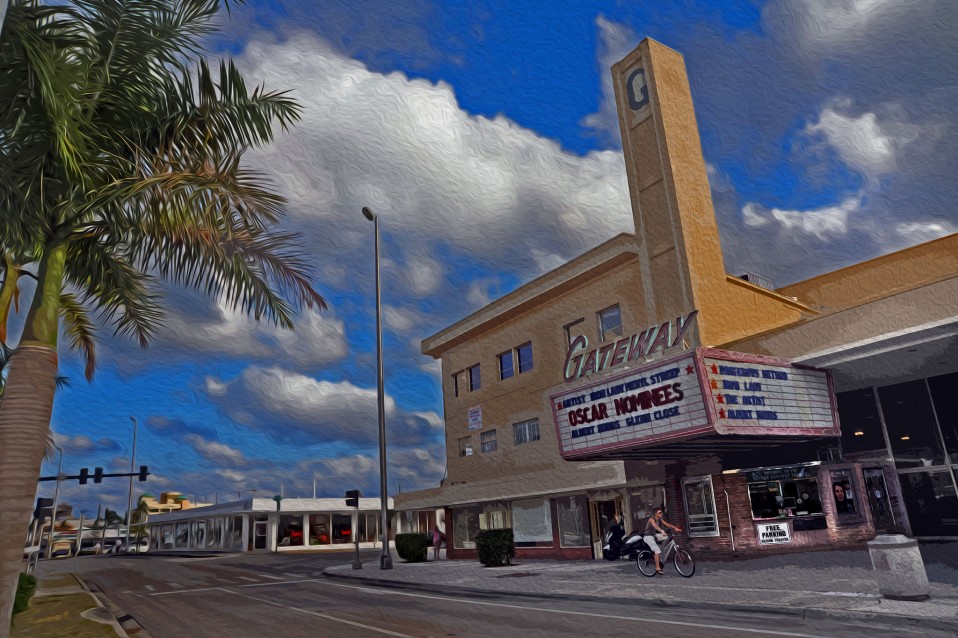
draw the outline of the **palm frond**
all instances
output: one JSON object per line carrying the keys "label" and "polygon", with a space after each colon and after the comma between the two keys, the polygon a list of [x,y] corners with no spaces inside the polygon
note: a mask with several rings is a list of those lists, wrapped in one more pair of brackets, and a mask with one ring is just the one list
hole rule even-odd
{"label": "palm frond", "polygon": [[60,297],[60,311],[65,333],[70,338],[71,349],[83,354],[85,362],[85,368],[84,373],[87,380],[92,381],[95,371],[96,364],[95,349],[95,326],[89,317],[87,311],[74,294],[70,293],[62,293]]}

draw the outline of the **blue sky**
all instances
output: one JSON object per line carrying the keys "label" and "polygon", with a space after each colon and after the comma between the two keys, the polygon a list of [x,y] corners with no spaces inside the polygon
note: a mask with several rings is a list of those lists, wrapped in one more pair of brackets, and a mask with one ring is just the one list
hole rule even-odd
{"label": "blue sky", "polygon": [[[294,334],[257,325],[217,303],[183,291],[167,290],[167,325],[148,352],[103,334],[97,378],[88,385],[74,356],[64,356],[62,370],[73,381],[58,396],[52,426],[65,450],[65,470],[101,465],[116,470],[128,464],[133,415],[141,423],[137,458],[157,474],[138,491],[176,490],[207,500],[251,487],[270,497],[286,479],[286,496],[311,495],[313,476],[330,497],[352,487],[377,495],[372,228],[358,212],[366,204],[381,214],[391,491],[436,486],[444,470],[439,364],[419,354],[419,341],[512,289],[632,226],[608,69],[648,35],[681,52],[686,60],[729,273],[760,272],[782,285],[956,231],[956,53],[950,39],[958,26],[954,3],[898,0],[777,0],[770,2],[328,2],[259,0],[237,7],[209,48],[217,55],[232,55],[250,78],[272,89],[289,89],[304,106],[303,122],[270,149],[250,156],[250,165],[264,172],[290,201],[287,225],[301,233],[330,311],[303,315]],[[117,481],[97,489],[64,484],[64,498],[93,513],[98,501],[125,508],[126,486]]]}

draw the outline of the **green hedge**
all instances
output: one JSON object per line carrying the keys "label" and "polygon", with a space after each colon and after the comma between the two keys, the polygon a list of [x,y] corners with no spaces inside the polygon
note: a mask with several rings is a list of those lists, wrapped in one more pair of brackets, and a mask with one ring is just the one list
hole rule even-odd
{"label": "green hedge", "polygon": [[476,545],[480,562],[486,567],[512,564],[510,559],[515,556],[514,534],[512,529],[480,530],[476,537]]}
{"label": "green hedge", "polygon": [[426,562],[428,549],[431,545],[431,539],[429,534],[419,533],[407,533],[395,535],[395,544],[396,550],[400,558],[407,562]]}
{"label": "green hedge", "polygon": [[21,573],[20,572],[13,610],[13,616],[26,610],[28,606],[29,602],[35,591],[37,583],[37,579],[32,575]]}

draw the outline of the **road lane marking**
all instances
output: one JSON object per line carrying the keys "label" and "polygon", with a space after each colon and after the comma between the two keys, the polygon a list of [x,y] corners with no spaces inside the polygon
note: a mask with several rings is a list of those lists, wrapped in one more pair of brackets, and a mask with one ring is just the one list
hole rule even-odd
{"label": "road lane marking", "polygon": [[267,578],[279,581],[285,580],[281,577],[268,574],[259,574],[260,577]]}
{"label": "road lane marking", "polygon": [[331,621],[345,624],[398,638],[415,638],[410,635],[392,631],[369,625],[340,618],[323,613],[270,601],[222,588],[221,591],[255,601],[259,603],[266,604],[302,613],[311,615]]}
{"label": "road lane marking", "polygon": [[155,591],[155,587],[151,585],[145,585],[145,588],[152,592],[153,591]]}
{"label": "road lane marking", "polygon": [[[792,638],[826,638],[821,634],[806,634],[794,632],[778,631],[726,625],[717,625],[684,621],[653,619],[645,616],[639,617],[535,607],[502,603],[497,603],[390,590],[383,589],[380,594],[439,600],[462,604],[495,607],[531,611],[546,612],[586,617],[632,621],[648,623],[692,627],[696,628],[721,630],[763,635],[785,636]],[[291,584],[314,583],[334,587],[368,592],[370,588],[329,582],[327,578],[294,581],[272,582],[237,586],[237,588],[248,588]],[[243,594],[220,587],[211,587],[188,590],[181,590],[149,594],[153,596],[159,596],[219,590],[238,595]],[[287,607],[278,603],[260,601],[264,603]],[[306,610],[300,610],[306,613],[319,614]]]}
{"label": "road lane marking", "polygon": [[245,580],[251,582],[259,582],[258,580],[250,577],[244,576],[238,576],[239,579]]}

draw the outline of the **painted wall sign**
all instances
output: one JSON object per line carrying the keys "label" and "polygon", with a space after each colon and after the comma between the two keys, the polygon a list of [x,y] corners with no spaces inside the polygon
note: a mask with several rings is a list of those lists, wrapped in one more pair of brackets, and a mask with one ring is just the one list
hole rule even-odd
{"label": "painted wall sign", "polygon": [[482,419],[481,406],[476,406],[468,410],[468,430],[478,430],[482,428]]}
{"label": "painted wall sign", "polygon": [[[631,370],[594,382],[554,394],[550,397],[561,455],[568,458],[593,457],[604,451],[650,446],[693,436],[734,434],[800,436],[841,436],[828,372],[793,365],[783,360],[699,347],[694,351]],[[730,415],[726,396],[720,403],[715,394],[736,394],[732,409],[752,412]],[[813,475],[812,468],[794,468],[784,472]],[[723,381],[739,382],[739,390],[724,389]],[[776,412],[776,419],[763,413]]]}
{"label": "painted wall sign", "polygon": [[564,380],[569,382],[588,374],[592,374],[630,362],[638,361],[643,357],[658,351],[667,349],[681,343],[698,313],[697,309],[684,316],[648,328],[642,332],[607,344],[595,349],[589,350],[587,336],[578,336],[572,342],[567,353],[564,371]]}
{"label": "painted wall sign", "polygon": [[785,480],[793,480],[799,478],[808,478],[816,476],[816,467],[788,467],[786,468],[778,468],[763,470],[754,470],[746,473],[747,483],[759,482]]}
{"label": "painted wall sign", "polygon": [[791,541],[789,528],[787,523],[774,523],[772,524],[761,524],[757,525],[757,531],[759,539],[761,545],[776,544],[785,544]]}

